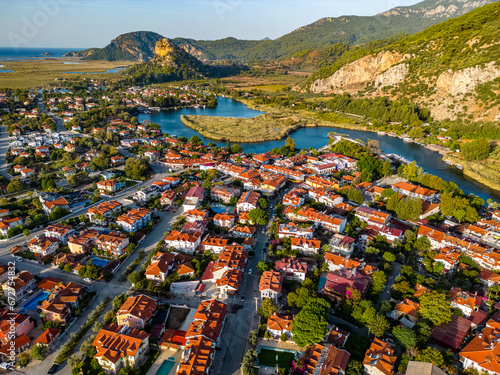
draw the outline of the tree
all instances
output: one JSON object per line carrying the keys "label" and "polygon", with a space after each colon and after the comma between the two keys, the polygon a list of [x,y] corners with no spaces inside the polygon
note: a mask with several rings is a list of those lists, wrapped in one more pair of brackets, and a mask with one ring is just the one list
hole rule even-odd
{"label": "tree", "polygon": [[126,176],[131,179],[136,180],[142,180],[146,175],[150,167],[149,162],[147,158],[135,159],[137,158],[128,158],[125,165],[124,171]]}
{"label": "tree", "polygon": [[314,290],[311,290],[305,287],[298,287],[295,291],[288,294],[287,299],[288,304],[292,307],[301,308],[305,306],[309,301],[315,298],[316,294]]}
{"label": "tree", "polygon": [[256,329],[257,330],[253,330],[249,333],[248,340],[251,346],[255,347],[258,341],[258,330]]}
{"label": "tree", "polygon": [[203,143],[201,139],[196,135],[194,135],[189,139],[189,143],[196,145],[202,145]]}
{"label": "tree", "polygon": [[416,333],[412,330],[406,327],[402,326],[397,326],[392,329],[392,333],[393,335],[401,346],[405,348],[411,347],[415,346],[417,341],[417,337]]}
{"label": "tree", "polygon": [[296,344],[302,347],[320,342],[326,333],[328,325],[327,319],[327,314],[330,307],[328,302],[319,298],[314,298],[306,305],[302,309],[297,315],[294,320],[292,328],[292,333]]}
{"label": "tree", "polygon": [[262,274],[267,271],[269,271],[271,270],[271,266],[265,262],[261,261],[259,261],[257,265],[257,270],[258,270],[260,274]]}
{"label": "tree", "polygon": [[30,361],[30,356],[26,351],[20,354],[19,364],[21,367],[25,367]]}
{"label": "tree", "polygon": [[285,142],[285,145],[287,149],[291,152],[294,151],[296,144],[295,140],[289,136],[288,137]]}
{"label": "tree", "polygon": [[267,207],[268,203],[267,199],[263,198],[260,198],[258,201],[259,206],[263,209],[265,209]]}
{"label": "tree", "polygon": [[393,174],[392,167],[389,159],[386,159],[382,164],[382,171],[381,171],[383,176],[388,176]]}
{"label": "tree", "polygon": [[13,178],[7,186],[7,192],[10,193],[19,192],[23,190],[24,189],[24,185],[23,184],[20,180],[19,178]]}
{"label": "tree", "polygon": [[490,149],[490,142],[485,138],[481,138],[474,141],[465,143],[461,145],[460,150],[461,150],[461,154],[467,161],[482,160],[486,159],[489,155]]}
{"label": "tree", "polygon": [[47,350],[46,346],[42,345],[36,345],[32,346],[30,351],[31,355],[32,358],[36,360],[43,360],[45,357],[47,353]]}
{"label": "tree", "polygon": [[241,145],[237,144],[233,144],[230,149],[231,153],[235,154],[239,154],[243,152],[243,147],[242,149]]}
{"label": "tree", "polygon": [[288,339],[288,337],[286,333],[282,333],[282,336],[281,334],[280,338],[282,342],[286,342]]}
{"label": "tree", "polygon": [[384,336],[385,332],[390,328],[390,324],[386,318],[382,315],[378,314],[376,314],[374,318],[369,321],[368,326],[369,329],[371,333],[375,335],[376,337],[380,337]]}
{"label": "tree", "polygon": [[436,291],[431,291],[433,292],[423,294],[420,298],[420,307],[419,311],[422,317],[431,321],[435,325],[446,323],[450,321],[453,314],[453,311],[448,300],[447,295],[440,293]]}
{"label": "tree", "polygon": [[70,264],[65,264],[63,268],[63,271],[67,273],[71,273],[72,269]]}
{"label": "tree", "polygon": [[269,319],[270,316],[277,312],[277,308],[275,303],[272,299],[268,298],[264,298],[262,301],[261,306],[258,310],[259,315],[261,315],[263,319]]}
{"label": "tree", "polygon": [[431,245],[430,240],[426,237],[423,236],[418,238],[417,239],[414,244],[414,247],[422,253],[424,253],[428,251],[431,247]]}
{"label": "tree", "polygon": [[24,236],[28,237],[30,233],[30,230],[28,229],[24,229],[23,234]]}
{"label": "tree", "polygon": [[428,347],[421,352],[421,353],[416,356],[416,360],[422,362],[428,362],[432,363],[437,366],[440,367],[444,364],[444,360],[443,356],[439,350],[433,347]]}
{"label": "tree", "polygon": [[395,261],[396,260],[396,256],[393,253],[389,252],[384,252],[383,256],[382,256],[385,261],[391,263]]}
{"label": "tree", "polygon": [[348,364],[346,372],[346,375],[364,375],[364,373],[363,366],[361,362],[357,361],[351,359]]}
{"label": "tree", "polygon": [[359,190],[353,187],[350,187],[347,192],[347,195],[348,199],[359,204],[363,204],[364,200],[364,198],[363,193]]}
{"label": "tree", "polygon": [[368,154],[364,154],[357,162],[357,167],[360,172],[365,172],[368,177],[369,182],[373,178],[375,179],[379,178],[382,173],[383,168],[382,163],[379,159],[372,155]]}
{"label": "tree", "polygon": [[387,281],[387,277],[383,271],[376,271],[373,275],[373,279],[372,290],[375,295],[379,294],[384,290],[386,281]]}
{"label": "tree", "polygon": [[267,224],[268,220],[266,212],[260,209],[254,209],[250,211],[248,215],[251,221],[256,224],[259,225],[263,225]]}
{"label": "tree", "polygon": [[242,361],[242,365],[243,373],[245,374],[249,374],[254,361],[257,359],[257,352],[253,349],[249,349],[246,353]]}

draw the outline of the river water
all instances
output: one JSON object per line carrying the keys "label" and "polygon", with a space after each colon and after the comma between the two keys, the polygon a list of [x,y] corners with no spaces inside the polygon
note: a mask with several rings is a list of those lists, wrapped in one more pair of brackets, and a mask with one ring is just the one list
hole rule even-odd
{"label": "river water", "polygon": [[[347,135],[354,139],[359,139],[365,142],[369,139],[375,139],[379,141],[380,148],[387,154],[394,153],[416,162],[426,172],[440,177],[444,180],[454,182],[466,193],[473,193],[486,200],[490,198],[500,202],[500,192],[491,189],[484,185],[474,181],[455,168],[444,163],[440,154],[427,149],[421,145],[405,143],[402,139],[379,135],[373,132],[369,132],[328,127],[317,127],[315,128],[303,128],[296,131],[290,136],[295,139],[297,148],[307,148],[311,147],[318,148],[323,147],[328,141],[327,135],[331,132]],[[218,97],[218,107],[212,109],[194,108],[156,112],[149,114],[138,114],[138,121],[148,120],[161,126],[162,131],[170,134],[189,138],[194,135],[199,136],[206,144],[214,141],[202,137],[198,132],[187,127],[180,120],[181,115],[200,115],[230,117],[249,118],[262,114],[262,112],[251,109],[242,103],[225,98]],[[259,153],[268,151],[274,148],[279,148],[285,144],[285,139],[274,141],[240,144],[246,152]],[[224,146],[226,143],[214,142],[220,146]]]}

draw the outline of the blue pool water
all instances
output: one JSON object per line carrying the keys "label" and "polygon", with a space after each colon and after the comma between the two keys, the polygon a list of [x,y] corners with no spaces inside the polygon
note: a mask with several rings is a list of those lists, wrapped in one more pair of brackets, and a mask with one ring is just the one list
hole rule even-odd
{"label": "blue pool water", "polygon": [[223,213],[227,212],[225,208],[221,207],[212,207],[212,210],[217,213]]}
{"label": "blue pool water", "polygon": [[232,212],[234,209],[234,207],[228,206],[218,205],[216,205],[211,207],[213,211],[220,214],[223,213],[232,213]]}
{"label": "blue pool water", "polygon": [[172,357],[171,356],[168,360],[164,360],[162,364],[156,373],[156,375],[168,375],[176,363],[174,358]]}
{"label": "blue pool water", "polygon": [[46,299],[47,299],[50,294],[50,293],[43,291],[42,291],[36,295],[26,302],[21,306],[22,309],[31,310],[33,310],[38,307],[38,301],[42,301]]}
{"label": "blue pool water", "polygon": [[326,283],[327,279],[326,277],[321,277],[318,284],[318,291],[319,291],[323,288]]}
{"label": "blue pool water", "polygon": [[91,256],[92,263],[97,266],[102,267],[106,266],[110,261],[96,257],[97,256]]}

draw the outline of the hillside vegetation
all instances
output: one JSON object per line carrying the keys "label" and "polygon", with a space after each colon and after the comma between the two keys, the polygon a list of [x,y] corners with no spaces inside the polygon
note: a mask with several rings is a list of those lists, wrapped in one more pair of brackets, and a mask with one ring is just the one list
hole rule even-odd
{"label": "hillside vegetation", "polygon": [[[446,117],[453,118],[466,116],[470,119],[477,118],[482,106],[488,104],[490,110],[488,114],[492,120],[498,113],[494,107],[500,104],[496,99],[499,89],[498,78],[500,74],[500,26],[500,3],[493,3],[477,9],[467,14],[431,27],[421,32],[389,44],[385,40],[353,48],[343,53],[335,63],[320,69],[306,80],[305,86],[316,92],[331,93],[340,93],[347,92],[364,96],[390,95],[393,99],[404,97],[446,112]],[[371,70],[373,74],[369,80],[357,79],[355,72]],[[460,107],[456,105],[459,101],[464,104]],[[386,65],[379,65],[384,61]]]}
{"label": "hillside vegetation", "polygon": [[362,44],[403,34],[410,35],[420,31],[430,26],[446,20],[466,13],[477,7],[490,3],[496,0],[478,0],[472,1],[450,0],[426,0],[417,4],[406,7],[397,7],[373,16],[366,17],[354,16],[329,17],[321,19],[311,24],[299,28],[275,40],[240,40],[233,38],[228,38],[212,41],[195,40],[182,38],[172,39],[175,43],[184,48],[195,50],[202,55],[196,55],[202,60],[209,60],[234,59],[245,62],[264,59],[275,59],[310,50],[325,49],[337,43],[343,43],[350,46]]}

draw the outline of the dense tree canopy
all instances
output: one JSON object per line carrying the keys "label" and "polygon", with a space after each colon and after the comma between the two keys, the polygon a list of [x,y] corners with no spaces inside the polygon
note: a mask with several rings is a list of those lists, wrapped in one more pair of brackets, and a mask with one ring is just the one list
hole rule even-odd
{"label": "dense tree canopy", "polygon": [[294,320],[292,328],[293,337],[296,344],[302,347],[320,342],[326,333],[328,325],[327,318],[327,314],[330,307],[328,302],[320,298],[315,298],[308,302],[297,315]]}
{"label": "dense tree canopy", "polygon": [[423,294],[420,298],[420,307],[419,311],[422,317],[431,321],[435,325],[446,323],[450,321],[453,314],[447,295],[436,291],[431,291],[433,292]]}

